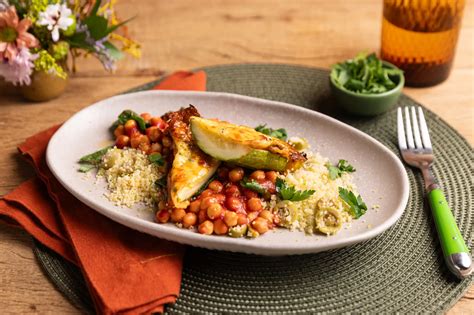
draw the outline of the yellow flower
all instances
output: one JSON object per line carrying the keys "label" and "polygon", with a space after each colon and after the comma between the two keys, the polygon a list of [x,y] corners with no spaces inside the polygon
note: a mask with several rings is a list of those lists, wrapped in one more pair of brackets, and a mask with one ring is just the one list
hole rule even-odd
{"label": "yellow flower", "polygon": [[141,56],[141,49],[140,45],[136,42],[128,38],[118,34],[114,33],[113,32],[110,36],[111,39],[116,40],[122,43],[122,51],[123,51],[131,55],[136,58],[140,58]]}

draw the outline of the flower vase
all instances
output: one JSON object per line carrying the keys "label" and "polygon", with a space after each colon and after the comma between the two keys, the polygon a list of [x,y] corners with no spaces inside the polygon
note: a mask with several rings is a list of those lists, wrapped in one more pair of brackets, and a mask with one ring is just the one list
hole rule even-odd
{"label": "flower vase", "polygon": [[68,84],[68,79],[61,78],[56,75],[48,73],[44,71],[34,71],[31,77],[31,82],[29,85],[21,86],[20,91],[24,98],[30,101],[41,102],[50,100],[55,98],[61,95],[65,90]]}

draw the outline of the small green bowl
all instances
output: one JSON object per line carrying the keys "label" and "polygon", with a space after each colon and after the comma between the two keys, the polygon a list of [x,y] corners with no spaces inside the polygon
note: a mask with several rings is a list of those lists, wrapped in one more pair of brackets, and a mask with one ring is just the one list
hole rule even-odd
{"label": "small green bowl", "polygon": [[[392,108],[397,101],[402,91],[405,82],[403,72],[394,79],[399,82],[396,87],[389,91],[377,94],[362,94],[353,92],[339,87],[330,76],[330,84],[332,92],[337,101],[339,106],[349,113],[362,116],[374,116],[385,112]],[[393,64],[383,61],[384,66],[391,68],[397,68]]]}

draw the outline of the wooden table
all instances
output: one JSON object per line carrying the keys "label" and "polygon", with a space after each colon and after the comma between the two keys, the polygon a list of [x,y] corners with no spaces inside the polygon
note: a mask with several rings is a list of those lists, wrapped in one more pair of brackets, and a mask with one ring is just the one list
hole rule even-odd
{"label": "wooden table", "polygon": [[[114,75],[104,72],[96,60],[91,59],[79,61],[79,72],[71,78],[69,87],[64,95],[50,102],[36,104],[24,102],[15,90],[0,82],[0,121],[3,143],[0,150],[0,194],[5,194],[32,175],[31,168],[17,155],[16,146],[27,137],[54,124],[60,123],[82,108],[94,102],[152,80],[163,74],[177,70],[210,65],[249,62],[265,62],[286,63],[328,68],[333,63],[353,56],[360,51],[378,51],[380,46],[380,33],[382,8],[381,1],[375,0],[345,1],[341,0],[324,1],[308,0],[289,1],[285,0],[217,0],[197,1],[175,0],[137,0],[120,2],[118,8],[124,17],[138,15],[129,25],[133,36],[143,44],[143,57],[138,60],[127,58],[120,63],[119,69]],[[0,310],[15,313],[79,313],[76,309],[58,292],[43,274],[33,256],[31,239],[25,232],[0,225]],[[473,144],[474,90],[474,0],[468,0],[453,69],[450,78],[445,82],[432,88],[416,89],[406,88],[405,92],[442,117]],[[474,313],[474,286],[449,312],[450,315]]]}

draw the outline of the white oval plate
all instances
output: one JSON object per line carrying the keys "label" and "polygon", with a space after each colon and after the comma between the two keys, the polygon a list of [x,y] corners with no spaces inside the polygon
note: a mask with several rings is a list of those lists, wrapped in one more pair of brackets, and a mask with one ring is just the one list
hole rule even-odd
{"label": "white oval plate", "polygon": [[[377,141],[360,131],[323,114],[289,104],[225,93],[160,91],[148,91],[116,96],[99,102],[82,110],[69,119],[53,136],[47,148],[47,163],[54,175],[69,192],[86,204],[109,218],[133,229],[159,237],[181,243],[204,248],[268,255],[279,255],[313,253],[354,244],[374,237],[392,226],[402,214],[408,201],[409,185],[406,172],[399,159],[390,151]],[[308,139],[313,151],[317,151],[335,162],[339,159],[347,159],[357,170],[354,177],[358,189],[369,209],[363,217],[352,222],[349,228],[344,228],[336,235],[328,237],[320,235],[308,236],[301,232],[276,229],[256,239],[234,238],[222,236],[207,236],[191,231],[178,228],[172,224],[158,224],[153,222],[153,213],[137,206],[132,209],[117,207],[105,197],[106,188],[105,183],[96,184],[93,176],[86,177],[77,171],[78,167],[77,161],[82,156],[102,148],[111,138],[109,127],[123,109],[131,109],[137,112],[149,112],[153,115],[161,115],[167,111],[176,110],[189,104],[195,105],[203,117],[223,119],[233,123],[254,126],[265,123],[270,126],[286,128],[290,136],[302,136]],[[380,205],[379,209],[373,210],[372,205]]]}

